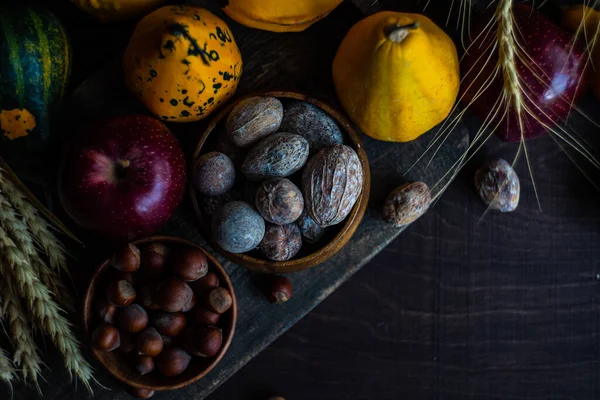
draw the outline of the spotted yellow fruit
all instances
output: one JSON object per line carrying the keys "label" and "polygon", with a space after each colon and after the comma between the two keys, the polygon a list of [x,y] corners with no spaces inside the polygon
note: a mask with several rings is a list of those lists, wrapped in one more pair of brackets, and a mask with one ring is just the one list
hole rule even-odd
{"label": "spotted yellow fruit", "polygon": [[0,110],[0,132],[7,138],[11,140],[26,136],[36,127],[36,122],[35,117],[27,109],[15,109],[11,110]]}
{"label": "spotted yellow fruit", "polygon": [[142,19],[136,28],[126,49],[123,63],[127,87],[156,117],[165,121],[190,122],[203,119],[228,100],[235,93],[242,71],[242,58],[236,43],[227,25],[220,19],[205,9],[192,6],[168,6],[159,9]]}

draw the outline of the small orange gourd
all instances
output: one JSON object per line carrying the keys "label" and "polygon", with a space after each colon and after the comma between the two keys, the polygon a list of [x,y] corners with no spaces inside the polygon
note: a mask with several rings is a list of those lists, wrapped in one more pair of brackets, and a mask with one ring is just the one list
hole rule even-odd
{"label": "small orange gourd", "polygon": [[138,15],[146,13],[164,3],[166,0],[72,0],[77,7],[100,20],[104,22],[114,21],[127,19]]}
{"label": "small orange gourd", "polygon": [[339,100],[350,117],[364,133],[378,140],[396,142],[407,142],[417,138],[445,119],[452,109],[457,97],[460,83],[459,62],[455,45],[445,32],[424,15],[384,11],[372,15],[360,21],[352,27],[341,43],[333,62],[333,78]]}
{"label": "small orange gourd", "polygon": [[600,12],[593,8],[582,5],[568,6],[563,12],[561,24],[565,30],[575,33],[579,28],[578,36],[589,45],[595,42],[592,52],[592,66],[594,70],[591,76],[591,84],[595,97],[600,99]]}
{"label": "small orange gourd", "polygon": [[242,71],[242,58],[236,43],[227,25],[220,19],[205,9],[192,6],[168,6],[159,9],[142,19],[137,26],[126,49],[123,62],[126,84],[129,89],[156,117],[166,121],[181,122],[190,122],[199,120],[209,115],[235,93]]}
{"label": "small orange gourd", "polygon": [[229,0],[228,5],[223,9],[231,18],[241,24],[254,28],[276,32],[296,32],[303,31],[314,23],[325,17],[335,9],[344,0]]}

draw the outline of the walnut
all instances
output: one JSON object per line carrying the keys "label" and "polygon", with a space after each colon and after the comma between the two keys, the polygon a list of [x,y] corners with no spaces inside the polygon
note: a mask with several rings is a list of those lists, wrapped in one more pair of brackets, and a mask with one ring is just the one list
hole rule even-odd
{"label": "walnut", "polygon": [[273,97],[251,97],[241,101],[235,106],[227,118],[226,125],[227,136],[232,143],[239,147],[246,147],[275,132],[279,129],[283,116],[283,105],[279,100]]}
{"label": "walnut", "polygon": [[302,185],[307,213],[322,227],[326,227],[340,223],[347,217],[362,191],[363,181],[362,167],[357,154],[351,147],[344,145],[335,145],[335,146],[323,149],[310,159],[303,172]]}
{"label": "walnut", "polygon": [[475,186],[482,200],[492,209],[505,213],[514,211],[518,205],[520,197],[520,183],[517,174],[508,162],[502,159],[495,159],[478,169],[475,175]]}
{"label": "walnut", "polygon": [[383,218],[385,222],[393,226],[398,227],[412,223],[426,212],[431,202],[430,190],[426,184],[422,182],[415,182],[402,185],[393,190],[388,196],[383,208]]}
{"label": "walnut", "polygon": [[255,197],[256,201],[256,207],[265,220],[277,225],[283,225],[291,223],[297,220],[300,216],[304,208],[304,202],[301,190],[289,180],[285,178],[272,178],[263,182],[258,189]]}

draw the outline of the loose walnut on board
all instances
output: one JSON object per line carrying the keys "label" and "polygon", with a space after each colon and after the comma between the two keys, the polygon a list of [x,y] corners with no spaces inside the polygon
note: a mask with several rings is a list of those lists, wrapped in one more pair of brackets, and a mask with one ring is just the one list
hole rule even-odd
{"label": "loose walnut on board", "polygon": [[520,183],[517,174],[508,162],[502,159],[496,159],[489,162],[478,170],[475,175],[475,186],[483,202],[490,207],[490,209],[505,213],[514,211],[518,205],[520,197]]}
{"label": "loose walnut on board", "polygon": [[415,182],[402,185],[393,190],[388,196],[383,208],[383,218],[385,222],[393,226],[398,227],[409,224],[413,222],[424,214],[428,209],[431,202],[430,190],[426,184],[422,182]]}

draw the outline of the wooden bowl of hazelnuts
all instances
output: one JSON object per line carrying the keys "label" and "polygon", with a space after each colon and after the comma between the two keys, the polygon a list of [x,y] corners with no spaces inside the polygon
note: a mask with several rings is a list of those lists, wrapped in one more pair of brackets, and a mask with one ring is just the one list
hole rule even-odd
{"label": "wooden bowl of hazelnuts", "polygon": [[358,227],[366,211],[370,188],[370,172],[367,156],[359,134],[342,114],[323,102],[303,94],[288,92],[264,92],[243,97],[229,104],[214,117],[198,142],[190,170],[191,184],[190,193],[193,207],[201,228],[215,249],[232,262],[261,273],[287,273],[304,270],[322,263],[341,249],[350,239]]}
{"label": "wooden bowl of hazelnuts", "polygon": [[128,385],[131,393],[145,396],[152,391],[172,390],[191,384],[208,374],[219,362],[227,351],[234,334],[237,317],[237,304],[232,284],[226,272],[216,258],[196,244],[180,238],[164,236],[156,236],[132,242],[119,248],[96,269],[84,297],[83,325],[86,335],[90,340],[95,357],[117,379]]}

